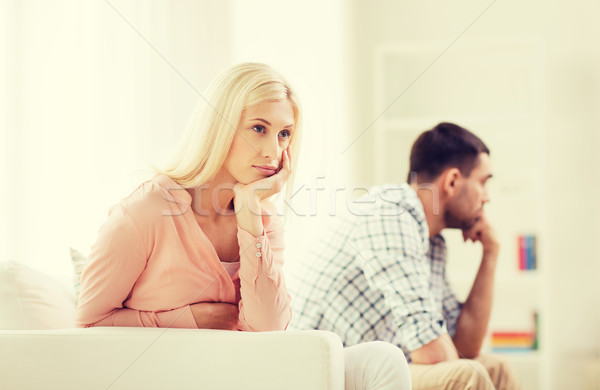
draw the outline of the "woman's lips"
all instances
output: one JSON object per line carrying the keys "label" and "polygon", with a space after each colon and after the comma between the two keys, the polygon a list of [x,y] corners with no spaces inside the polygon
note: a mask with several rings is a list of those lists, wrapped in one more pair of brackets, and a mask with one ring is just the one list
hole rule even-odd
{"label": "woman's lips", "polygon": [[269,166],[252,166],[256,169],[261,173],[268,176],[272,175],[276,173],[276,168]]}

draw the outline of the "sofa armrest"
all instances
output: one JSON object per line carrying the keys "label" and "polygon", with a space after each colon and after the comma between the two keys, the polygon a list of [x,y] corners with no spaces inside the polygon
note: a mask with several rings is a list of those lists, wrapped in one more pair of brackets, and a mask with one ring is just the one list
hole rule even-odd
{"label": "sofa armrest", "polygon": [[99,327],[84,329],[41,330],[0,330],[0,389],[96,389],[100,390],[159,389],[280,389],[342,390],[344,386],[344,365],[343,348],[339,337],[333,333],[324,331],[241,332],[213,330],[146,328]]}

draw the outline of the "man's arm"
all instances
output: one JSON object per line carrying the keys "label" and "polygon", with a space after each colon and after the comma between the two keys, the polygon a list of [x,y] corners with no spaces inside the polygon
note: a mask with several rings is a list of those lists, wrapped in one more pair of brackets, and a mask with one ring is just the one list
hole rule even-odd
{"label": "man's arm", "polygon": [[455,360],[459,358],[457,351],[451,338],[446,332],[429,343],[411,352],[410,357],[413,364],[435,364],[439,362],[450,360]]}
{"label": "man's arm", "polygon": [[474,358],[478,356],[488,327],[493,298],[494,282],[494,277],[499,250],[499,245],[494,231],[486,218],[482,217],[480,221],[468,231],[463,232],[464,241],[468,239],[481,242],[483,247],[483,253],[480,266],[469,295],[463,306],[457,322],[455,333],[453,337],[454,344],[461,358]]}

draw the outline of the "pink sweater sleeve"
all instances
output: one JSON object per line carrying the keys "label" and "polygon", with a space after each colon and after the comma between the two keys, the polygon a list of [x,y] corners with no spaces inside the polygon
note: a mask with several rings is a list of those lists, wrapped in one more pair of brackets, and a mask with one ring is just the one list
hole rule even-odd
{"label": "pink sweater sleeve", "polygon": [[81,289],[76,318],[76,326],[82,327],[99,326],[167,327],[198,328],[189,306],[163,311],[140,311],[122,307],[145,267],[152,245],[128,213],[120,204],[110,209],[109,218],[100,229],[97,240],[93,246],[81,279]]}
{"label": "pink sweater sleeve", "polygon": [[287,328],[291,318],[290,296],[287,292],[282,270],[284,245],[283,236],[283,227],[280,219],[273,211],[273,215],[270,219],[270,224],[260,237],[255,237],[238,226],[238,241],[240,248],[240,268],[239,273],[241,286],[240,290],[241,294],[239,321],[243,330],[256,331],[282,330]]}

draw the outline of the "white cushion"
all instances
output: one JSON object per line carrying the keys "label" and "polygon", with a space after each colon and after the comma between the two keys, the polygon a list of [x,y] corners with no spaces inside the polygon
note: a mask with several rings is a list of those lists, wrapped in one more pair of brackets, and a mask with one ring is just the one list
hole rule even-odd
{"label": "white cushion", "polygon": [[80,285],[81,275],[85,266],[87,259],[85,255],[73,248],[70,248],[71,259],[74,271],[73,282],[74,289],[75,295],[78,300],[80,291]]}
{"label": "white cushion", "polygon": [[0,329],[53,329],[73,327],[75,316],[75,304],[73,298],[64,286],[47,275],[16,262],[0,262]]}

